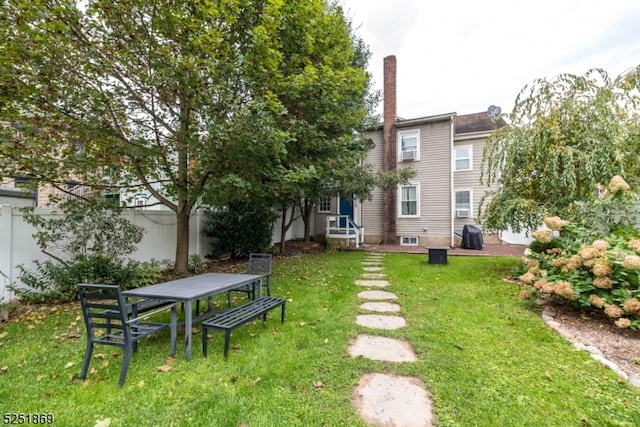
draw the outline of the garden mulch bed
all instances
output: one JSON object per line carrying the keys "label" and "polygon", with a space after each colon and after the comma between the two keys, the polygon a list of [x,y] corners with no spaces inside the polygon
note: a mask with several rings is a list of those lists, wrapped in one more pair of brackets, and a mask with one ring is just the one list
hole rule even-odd
{"label": "garden mulch bed", "polygon": [[634,331],[628,328],[620,328],[615,325],[612,319],[608,318],[601,310],[589,310],[585,311],[558,301],[550,301],[545,304],[546,308],[554,312],[554,320],[560,324],[565,334],[585,345],[591,345],[600,350],[605,358],[614,362],[630,377],[640,378],[640,331]]}

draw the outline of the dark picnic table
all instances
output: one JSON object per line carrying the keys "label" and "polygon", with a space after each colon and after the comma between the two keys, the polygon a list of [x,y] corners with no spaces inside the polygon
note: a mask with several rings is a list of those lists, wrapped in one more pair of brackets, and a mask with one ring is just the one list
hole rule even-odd
{"label": "dark picnic table", "polygon": [[210,312],[193,317],[192,310],[192,302],[236,288],[247,285],[252,285],[257,298],[262,297],[261,275],[220,273],[207,273],[205,274],[174,280],[140,288],[124,291],[123,295],[127,298],[150,298],[171,300],[184,303],[185,311],[185,320],[186,360],[190,360],[192,351],[192,324],[210,316]]}

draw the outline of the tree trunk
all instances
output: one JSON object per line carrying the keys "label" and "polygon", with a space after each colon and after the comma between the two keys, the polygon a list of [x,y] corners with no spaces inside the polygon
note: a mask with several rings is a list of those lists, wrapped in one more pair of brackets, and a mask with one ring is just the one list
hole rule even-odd
{"label": "tree trunk", "polygon": [[282,209],[282,219],[280,248],[280,253],[284,255],[286,248],[286,234],[288,230],[291,226],[296,218],[295,216],[296,206],[295,202],[292,206],[292,210],[291,215],[287,222],[287,206],[285,202],[283,202],[281,207]]}
{"label": "tree trunk", "polygon": [[311,220],[314,204],[309,201],[305,199],[303,207],[301,207],[302,211],[302,215],[304,224],[304,243],[310,243]]}
{"label": "tree trunk", "polygon": [[186,273],[188,270],[189,242],[189,231],[190,209],[188,206],[180,205],[176,212],[177,223],[176,250],[174,268],[174,272],[179,273]]}

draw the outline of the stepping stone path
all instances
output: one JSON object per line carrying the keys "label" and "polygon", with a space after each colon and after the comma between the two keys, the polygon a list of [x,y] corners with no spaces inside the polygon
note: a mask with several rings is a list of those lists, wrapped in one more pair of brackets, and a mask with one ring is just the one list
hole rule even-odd
{"label": "stepping stone path", "polygon": [[379,312],[398,312],[402,308],[398,304],[386,302],[367,302],[360,305],[360,308],[364,310]]}
{"label": "stepping stone path", "polygon": [[[365,422],[373,426],[429,427],[433,425],[432,405],[430,395],[422,381],[418,378],[379,373],[371,373],[361,376],[358,387],[352,391],[352,403]],[[387,330],[403,328],[407,324],[403,317],[384,313],[398,313],[402,306],[393,302],[398,298],[395,293],[386,291],[369,289],[358,293],[359,298],[366,301],[360,305],[360,309],[381,314],[366,314],[356,315],[356,324],[372,329]],[[365,357],[373,360],[400,363],[416,362],[417,358],[410,343],[406,341],[361,333],[351,345],[348,350],[350,357]],[[365,272],[355,284],[362,287],[379,288],[391,286],[388,280],[383,280],[385,276],[382,260],[383,254],[370,254],[362,263]]]}

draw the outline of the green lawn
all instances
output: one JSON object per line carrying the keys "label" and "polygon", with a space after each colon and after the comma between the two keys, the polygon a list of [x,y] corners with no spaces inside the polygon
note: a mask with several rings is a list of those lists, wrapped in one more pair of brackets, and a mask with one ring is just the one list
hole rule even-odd
{"label": "green lawn", "polygon": [[[438,426],[640,426],[640,393],[584,353],[577,351],[545,326],[535,308],[518,298],[519,286],[502,280],[520,260],[507,258],[449,257],[449,265],[427,265],[425,255],[386,254],[383,261],[389,278],[408,325],[400,330],[375,332],[380,335],[410,340],[420,361],[399,364],[348,357],[349,342],[360,332],[371,332],[353,322],[359,311],[357,293],[364,288],[354,285],[362,270],[363,252],[338,252],[319,255],[275,260],[271,293],[288,298],[286,324],[280,325],[278,309],[265,324],[259,321],[234,331],[229,361],[222,361],[223,334],[212,333],[208,358],[201,357],[200,334],[194,335],[194,354],[190,363],[185,361],[182,335],[176,360],[170,359],[168,333],[141,342],[138,353],[133,356],[125,387],[117,388],[121,356],[115,347],[97,347],[104,358],[92,360],[93,373],[85,383],[77,380],[85,348],[84,327],[78,305],[38,308],[18,321],[0,325],[0,404],[4,412],[53,413],[59,426],[109,425],[114,426],[282,426],[365,426],[350,404],[350,395],[362,373],[387,372],[422,378],[432,394]],[[74,339],[76,327],[82,335]]]}

